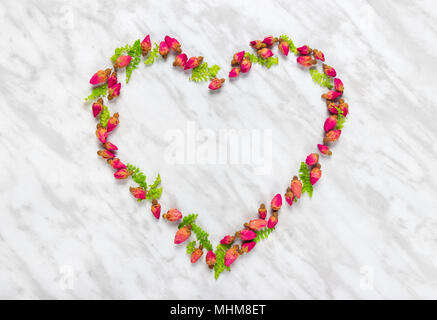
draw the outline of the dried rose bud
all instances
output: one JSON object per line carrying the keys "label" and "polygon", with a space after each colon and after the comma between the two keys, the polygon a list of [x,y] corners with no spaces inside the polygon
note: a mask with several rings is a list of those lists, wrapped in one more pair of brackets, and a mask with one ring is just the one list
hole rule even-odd
{"label": "dried rose bud", "polygon": [[314,58],[323,62],[325,61],[325,58],[323,52],[320,51],[316,49],[315,50],[314,48],[313,53]]}
{"label": "dried rose bud", "polygon": [[263,48],[257,51],[257,52],[260,57],[264,59],[266,59],[273,56],[273,52],[269,49],[267,48]]}
{"label": "dried rose bud", "polygon": [[107,150],[99,150],[98,152],[97,150],[97,154],[103,158],[106,159],[111,159],[115,157],[115,156],[116,155],[111,152]]}
{"label": "dried rose bud", "polygon": [[266,221],[263,219],[256,219],[249,221],[249,223],[246,223],[244,226],[254,231],[257,231],[263,228],[267,225],[267,221]]}
{"label": "dried rose bud", "polygon": [[112,100],[114,98],[119,96],[120,95],[121,83],[118,83],[114,85],[113,86],[108,88],[108,100]]}
{"label": "dried rose bud", "polygon": [[117,83],[117,72],[114,72],[109,76],[108,81],[108,88],[110,88],[116,85]]}
{"label": "dried rose bud", "polygon": [[276,194],[273,198],[271,202],[271,206],[272,210],[276,211],[280,210],[280,209],[282,205],[282,198],[280,194]]}
{"label": "dried rose bud", "polygon": [[324,141],[323,141],[325,144],[330,142],[334,142],[338,140],[341,134],[341,130],[330,130],[332,131],[327,132],[325,136]]}
{"label": "dried rose bud", "polygon": [[323,154],[331,156],[332,154],[332,153],[328,146],[319,144],[317,146],[320,152]]}
{"label": "dried rose bud", "polygon": [[322,94],[322,98],[323,98],[327,100],[334,100],[341,96],[342,94],[341,92],[335,91],[333,90],[329,90],[331,91],[326,92],[328,93]]}
{"label": "dried rose bud", "polygon": [[161,210],[161,206],[156,199],[153,199],[151,209],[152,214],[154,215],[156,219],[159,219],[160,217]]}
{"label": "dried rose bud", "polygon": [[258,210],[259,216],[261,219],[265,219],[266,217],[267,211],[265,207],[265,204],[261,204],[259,209]]}
{"label": "dried rose bud", "polygon": [[231,61],[231,65],[234,66],[235,66],[239,65],[244,57],[245,53],[245,51],[240,51],[242,52],[235,53],[233,56],[233,60]]}
{"label": "dried rose bud", "polygon": [[288,56],[289,52],[289,44],[288,42],[281,39],[278,45],[279,50],[283,55]]}
{"label": "dried rose bud", "polygon": [[184,67],[184,70],[193,69],[199,66],[203,61],[203,57],[201,56],[197,57],[191,57],[186,63]]}
{"label": "dried rose bud", "polygon": [[266,44],[259,40],[255,40],[250,42],[250,46],[257,50],[264,48],[267,46]]}
{"label": "dried rose bud", "polygon": [[161,41],[159,45],[159,54],[165,59],[166,59],[169,53],[169,48],[166,42],[165,41]]}
{"label": "dried rose bud", "polygon": [[303,55],[307,55],[311,53],[312,51],[312,50],[309,46],[305,45],[304,46],[298,47],[297,50],[299,53],[299,54]]}
{"label": "dried rose bud", "polygon": [[292,206],[294,198],[294,195],[290,187],[288,187],[286,192],[284,196],[286,201],[289,205],[290,206]]}
{"label": "dried rose bud", "polygon": [[131,175],[133,174],[133,172],[124,168],[122,169],[120,169],[114,173],[114,177],[117,179],[125,179]]}
{"label": "dried rose bud", "polygon": [[271,46],[278,41],[278,38],[272,36],[268,36],[267,38],[266,36],[262,42],[266,44],[267,46]]}
{"label": "dried rose bud", "polygon": [[320,178],[322,173],[320,169],[320,164],[316,164],[318,165],[313,168],[312,169],[310,173],[310,182],[313,186]]}
{"label": "dried rose bud", "polygon": [[216,262],[216,254],[211,250],[207,252],[206,257],[206,263],[211,270],[214,266]]}
{"label": "dried rose bud", "polygon": [[235,67],[230,70],[232,71],[230,71],[228,76],[230,77],[228,78],[234,78],[239,76],[240,72],[240,68],[239,67]]}
{"label": "dried rose bud", "polygon": [[111,72],[111,69],[106,69],[104,70],[100,70],[95,73],[90,80],[90,84],[94,85],[98,85],[102,84],[106,82]]}
{"label": "dried rose bud", "polygon": [[93,115],[95,118],[98,114],[99,115],[103,108],[103,100],[101,97],[97,102],[93,103],[92,108]]}
{"label": "dried rose bud", "polygon": [[342,103],[339,104],[340,111],[341,110],[342,110],[343,116],[346,117],[348,113],[349,107],[347,103],[342,102]]}
{"label": "dried rose bud", "polygon": [[126,165],[125,164],[121,162],[119,158],[116,158],[112,159],[108,159],[107,161],[111,166],[112,168],[117,169],[125,169],[126,167]]}
{"label": "dried rose bud", "polygon": [[177,244],[183,243],[185,241],[190,237],[191,233],[191,225],[187,225],[179,229],[178,230],[175,235],[174,243]]}
{"label": "dried rose bud", "polygon": [[113,116],[112,116],[108,119],[107,130],[109,132],[113,131],[118,125],[119,123],[119,115],[118,113],[114,113]]}
{"label": "dried rose bud", "polygon": [[241,249],[245,252],[247,253],[249,252],[255,247],[256,243],[255,241],[249,241],[251,242],[246,242],[241,245]]}
{"label": "dried rose bud", "polygon": [[306,159],[306,163],[308,166],[312,166],[318,163],[319,158],[319,154],[316,153],[312,153],[308,155]]}
{"label": "dried rose bud", "polygon": [[247,73],[251,68],[252,64],[250,60],[251,59],[245,58],[241,61],[241,62],[240,66],[242,74],[243,73]]}
{"label": "dried rose bud", "polygon": [[339,78],[335,78],[334,80],[334,84],[335,90],[343,93],[344,91],[344,87],[343,83]]}
{"label": "dried rose bud", "polygon": [[177,66],[184,67],[188,59],[186,54],[184,53],[183,53],[176,56],[174,62],[173,61],[173,66]]}
{"label": "dried rose bud", "polygon": [[328,65],[324,64],[323,65],[323,70],[325,74],[331,77],[336,77],[336,72],[334,68]]}
{"label": "dried rose bud", "polygon": [[294,195],[297,199],[300,199],[302,191],[302,183],[298,178],[297,176],[294,176],[292,181],[291,182],[291,189]]}
{"label": "dried rose bud", "polygon": [[150,35],[147,35],[141,43],[142,53],[143,56],[147,55],[151,49],[151,44]]}
{"label": "dried rose bud", "polygon": [[307,67],[311,67],[313,65],[317,63],[317,61],[310,56],[301,56],[297,57],[297,62],[303,66]]}
{"label": "dried rose bud", "polygon": [[203,249],[201,245],[200,247],[195,249],[191,254],[191,258],[190,259],[191,263],[196,263],[200,258],[203,254]]}
{"label": "dried rose bud", "polygon": [[168,47],[172,50],[177,53],[181,53],[181,46],[179,42],[174,38],[168,37],[170,36],[165,36],[165,41]]}
{"label": "dried rose bud", "polygon": [[107,141],[107,142],[103,144],[104,148],[108,150],[109,151],[114,151],[118,150],[118,147],[111,143],[112,142]]}
{"label": "dried rose bud", "polygon": [[114,68],[122,68],[128,66],[130,64],[132,57],[128,55],[120,55],[116,60],[114,64]]}
{"label": "dried rose bud", "polygon": [[173,222],[171,221],[176,221],[181,219],[182,218],[182,214],[179,210],[175,209],[170,209],[167,213],[163,215],[163,218],[167,220]]}
{"label": "dried rose bud", "polygon": [[324,127],[325,132],[327,132],[335,128],[337,124],[337,115],[331,115],[325,120]]}
{"label": "dried rose bud", "polygon": [[270,216],[270,217],[268,221],[267,227],[270,229],[274,228],[278,222],[278,217],[274,215]]}
{"label": "dried rose bud", "polygon": [[222,79],[216,78],[214,78],[210,83],[208,87],[211,90],[216,90],[221,88],[223,83],[225,82],[225,79],[221,78]]}
{"label": "dried rose bud", "polygon": [[338,104],[334,102],[328,101],[327,102],[327,108],[330,113],[333,114],[337,115],[338,113],[338,109],[337,111]]}
{"label": "dried rose bud", "polygon": [[250,240],[254,239],[257,235],[254,231],[246,229],[244,229],[236,233],[236,237],[239,238],[244,241],[249,240]]}
{"label": "dried rose bud", "polygon": [[146,191],[141,187],[130,187],[130,191],[134,197],[134,198],[138,199],[142,199],[142,200],[146,198]]}
{"label": "dried rose bud", "polygon": [[226,235],[220,242],[221,244],[228,245],[233,243],[235,239],[235,236]]}
{"label": "dried rose bud", "polygon": [[107,129],[105,128],[99,123],[97,126],[96,135],[102,144],[106,143],[108,135]]}
{"label": "dried rose bud", "polygon": [[239,247],[240,246],[236,245],[226,251],[225,256],[225,266],[229,267],[239,256]]}

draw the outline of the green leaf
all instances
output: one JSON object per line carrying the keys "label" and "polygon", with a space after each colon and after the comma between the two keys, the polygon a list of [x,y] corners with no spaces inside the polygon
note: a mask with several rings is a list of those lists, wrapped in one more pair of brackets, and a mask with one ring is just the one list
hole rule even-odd
{"label": "green leaf", "polygon": [[328,87],[326,88],[332,89],[333,87],[332,81],[331,77],[330,77],[324,73],[318,71],[317,68],[313,68],[315,67],[311,68],[310,67],[309,71],[312,77],[313,81],[323,87]]}
{"label": "green leaf", "polygon": [[108,123],[109,117],[110,119],[110,114],[109,110],[107,106],[103,106],[103,108],[100,114],[100,124],[104,127],[106,128]]}
{"label": "green leaf", "polygon": [[209,236],[209,234],[194,223],[191,223],[192,228],[192,232],[195,234],[197,239],[201,245],[209,251],[209,250],[213,250],[212,244],[211,243],[208,238]]}
{"label": "green leaf", "polygon": [[153,49],[150,51],[149,56],[144,62],[146,65],[150,65],[154,63],[156,58],[158,58],[160,56],[159,53],[159,45],[156,43],[154,43]]}
{"label": "green leaf", "polygon": [[106,96],[107,94],[107,83],[104,84],[98,87],[96,87],[92,89],[92,93],[87,97],[84,100],[87,102],[89,102],[98,98],[102,96]]}
{"label": "green leaf", "polygon": [[198,214],[190,214],[186,216],[185,216],[181,222],[178,226],[179,229],[187,225],[191,224],[195,222],[198,216]]}
{"label": "green leaf", "polygon": [[189,79],[196,82],[203,82],[214,79],[220,69],[219,65],[214,65],[210,67],[208,67],[208,63],[204,62],[197,67],[192,70],[192,74]]}
{"label": "green leaf", "polygon": [[190,254],[191,256],[192,252],[196,249],[196,241],[192,240],[194,241],[192,241],[187,244],[187,248],[186,250],[187,254]]}
{"label": "green leaf", "polygon": [[307,192],[310,197],[312,197],[313,189],[313,187],[311,183],[310,182],[310,173],[307,165],[305,162],[301,162],[301,165],[299,171],[299,176],[302,183],[302,194],[306,192]]}
{"label": "green leaf", "polygon": [[273,65],[277,65],[279,62],[279,61],[278,57],[270,57],[266,59],[265,59],[254,54],[252,54],[248,52],[246,52],[245,55],[245,57],[249,59],[252,63],[256,63],[266,67],[269,68]]}
{"label": "green leaf", "polygon": [[265,239],[276,229],[274,228],[265,228],[254,232],[258,235],[254,238],[254,240],[252,241],[258,242],[263,239]]}
{"label": "green leaf", "polygon": [[126,68],[126,83],[128,83],[132,74],[133,71],[138,68],[138,66],[141,60],[142,52],[141,43],[139,39],[137,39],[132,46],[128,48],[127,54],[132,57],[132,59],[130,63]]}
{"label": "green leaf", "polygon": [[140,171],[140,169],[133,165],[128,163],[126,166],[128,171],[129,170],[133,172],[133,173],[131,177],[137,184],[145,190],[147,191],[146,194],[146,199],[149,200],[158,199],[161,197],[162,193],[162,188],[160,187],[159,186],[161,182],[161,178],[159,174],[158,174],[153,183],[149,186],[148,185],[146,179],[146,177],[143,172]]}
{"label": "green leaf", "polygon": [[335,107],[336,109],[338,114],[337,115],[337,119],[336,130],[341,130],[342,128],[343,130],[344,124],[346,121],[346,117],[344,115],[343,111],[340,107],[336,106]]}
{"label": "green leaf", "polygon": [[226,270],[230,271],[230,268],[225,266],[224,261],[225,263],[225,257],[226,251],[232,246],[230,245],[219,244],[217,247],[215,252],[216,256],[216,263],[214,266],[214,273],[215,279],[219,279],[218,278],[223,271]]}

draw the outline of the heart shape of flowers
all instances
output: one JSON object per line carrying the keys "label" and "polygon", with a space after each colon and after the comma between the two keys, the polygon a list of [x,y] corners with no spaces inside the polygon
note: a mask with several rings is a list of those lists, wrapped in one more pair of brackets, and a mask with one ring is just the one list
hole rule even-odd
{"label": "heart shape of flowers", "polygon": [[[174,54],[173,67],[191,71],[190,79],[197,82],[210,81],[208,88],[212,90],[220,90],[226,79],[217,77],[220,67],[216,65],[209,66],[201,55],[188,58],[187,54],[182,52],[181,44],[174,38],[166,36],[164,40],[153,45],[148,34],[143,41],[137,40],[132,44],[117,49],[111,58],[112,68],[97,71],[90,79],[90,83],[93,87],[92,92],[84,101],[92,102],[92,114],[98,121],[96,135],[104,148],[96,152],[115,170],[114,175],[115,179],[131,179],[137,184],[129,188],[131,195],[140,202],[146,200],[151,201],[151,212],[156,219],[160,219],[162,207],[158,201],[162,195],[161,178],[159,174],[150,186],[146,181],[146,177],[139,168],[131,164],[122,162],[116,155],[118,147],[110,142],[109,135],[120,123],[118,113],[111,114],[104,101],[105,96],[108,102],[120,96],[121,84],[118,80],[117,70],[125,68],[127,84],[143,57],[145,65],[151,65],[158,59],[167,60],[170,54]],[[256,53],[240,51],[233,55],[228,78],[237,78],[240,74],[249,72],[254,62],[268,68],[279,63],[279,59],[274,54],[272,50],[275,46],[283,56],[288,56],[290,51],[297,56],[297,63],[308,69],[315,83],[330,89],[321,96],[326,102],[329,115],[324,122],[325,135],[322,143],[316,145],[321,155],[332,156],[329,145],[339,139],[349,108],[342,97],[344,89],[342,81],[337,76],[335,69],[325,64],[324,54],[319,50],[311,48],[307,45],[296,47],[288,35],[277,37],[269,36],[261,40],[250,41],[250,45]],[[257,215],[254,219],[244,223],[244,227],[233,234],[224,236],[215,249],[209,240],[209,234],[196,223],[198,214],[190,214],[185,216],[176,208],[169,209],[161,216],[164,220],[177,225],[174,242],[177,246],[185,242],[194,234],[196,238],[187,244],[187,252],[190,256],[191,263],[196,263],[202,256],[206,248],[205,262],[214,272],[216,280],[224,270],[230,271],[230,266],[241,256],[252,251],[259,241],[268,237],[275,229],[278,222],[278,215],[283,203],[281,192],[272,198],[269,209],[265,204],[260,204]],[[284,199],[290,207],[306,193],[311,197],[313,192],[313,186],[320,178],[322,173],[318,152],[309,154],[301,163],[298,176],[294,176],[284,194]],[[321,71],[317,67],[318,61],[322,62]]]}

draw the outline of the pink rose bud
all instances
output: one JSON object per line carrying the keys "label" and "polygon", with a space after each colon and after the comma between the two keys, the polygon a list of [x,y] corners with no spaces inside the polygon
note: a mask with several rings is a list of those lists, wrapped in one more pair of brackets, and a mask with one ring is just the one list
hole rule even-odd
{"label": "pink rose bud", "polygon": [[294,195],[290,187],[288,187],[286,192],[284,196],[286,201],[289,205],[290,206],[292,206],[294,198]]}
{"label": "pink rose bud", "polygon": [[125,179],[131,175],[133,174],[133,172],[124,168],[125,169],[120,169],[114,173],[114,177],[117,179]]}
{"label": "pink rose bud", "polygon": [[257,235],[254,231],[246,229],[244,229],[236,233],[236,236],[240,238],[241,238],[241,240],[245,241],[254,239]]}
{"label": "pink rose bud", "polygon": [[97,126],[96,135],[102,144],[106,143],[108,135],[107,133],[107,129],[105,128],[99,123]]}
{"label": "pink rose bud", "polygon": [[276,38],[272,36],[268,36],[267,38],[266,36],[262,42],[266,44],[267,46],[271,46],[278,41],[278,38]]}
{"label": "pink rose bud", "polygon": [[111,159],[115,157],[115,155],[111,152],[107,150],[101,150],[97,151],[97,154],[103,158],[106,159]]}
{"label": "pink rose bud", "polygon": [[244,252],[248,253],[249,252],[255,247],[256,243],[255,241],[253,241],[249,242],[243,243],[241,247],[243,251]]}
{"label": "pink rose bud", "polygon": [[282,205],[282,198],[280,194],[276,194],[273,198],[271,202],[271,206],[272,210],[276,211],[280,210],[280,209]]}
{"label": "pink rose bud", "polygon": [[317,61],[310,56],[301,56],[297,57],[297,62],[303,66],[307,67],[311,67],[313,65],[317,63]]}
{"label": "pink rose bud", "polygon": [[92,108],[93,115],[95,118],[98,114],[99,115],[103,108],[103,100],[101,97],[97,102],[93,103]]}
{"label": "pink rose bud", "polygon": [[134,198],[138,199],[142,199],[142,200],[146,198],[146,191],[141,187],[130,187],[130,191],[134,197]]}
{"label": "pink rose bud", "polygon": [[225,266],[229,267],[239,256],[239,247],[240,246],[236,245],[226,251],[225,256]]}
{"label": "pink rose bud", "polygon": [[153,199],[151,209],[152,214],[154,215],[156,219],[158,219],[160,218],[161,206],[156,199]]}
{"label": "pink rose bud", "polygon": [[316,49],[315,50],[314,48],[313,53],[314,58],[323,62],[325,61],[325,59],[324,54],[320,51]]}
{"label": "pink rose bud", "polygon": [[150,35],[147,35],[141,43],[142,53],[143,56],[147,55],[151,49],[151,44]]}
{"label": "pink rose bud", "polygon": [[308,155],[306,159],[306,163],[308,166],[312,166],[318,163],[319,158],[319,154],[316,153],[312,153]]}
{"label": "pink rose bud", "polygon": [[323,64],[323,70],[325,74],[331,77],[336,77],[336,72],[334,68],[325,64]]}
{"label": "pink rose bud", "polygon": [[211,82],[208,87],[211,90],[216,90],[221,88],[223,83],[225,82],[225,79],[221,78],[222,79],[217,78],[214,78]]}
{"label": "pink rose bud", "polygon": [[211,250],[207,252],[206,257],[206,263],[210,269],[212,269],[216,263],[216,254]]}
{"label": "pink rose bud", "polygon": [[317,146],[320,152],[323,154],[331,156],[332,154],[332,153],[329,148],[328,146],[319,144]]}
{"label": "pink rose bud", "polygon": [[281,39],[278,45],[279,50],[284,56],[288,56],[289,52],[289,43],[286,41],[284,41]]}
{"label": "pink rose bud", "polygon": [[246,73],[251,69],[251,65],[252,65],[250,60],[246,58],[245,58],[243,59],[242,60],[240,65],[241,71],[242,73]]}
{"label": "pink rose bud", "polygon": [[255,40],[250,42],[250,46],[257,50],[264,48],[267,46],[266,44],[259,40]]}
{"label": "pink rose bud", "polygon": [[273,52],[269,49],[267,48],[263,48],[257,51],[257,52],[260,57],[261,55],[261,58],[266,59],[273,56]]}
{"label": "pink rose bud", "polygon": [[173,61],[173,66],[177,66],[184,67],[188,59],[186,54],[184,53],[183,53],[176,56],[174,62]]}
{"label": "pink rose bud", "polygon": [[119,122],[119,115],[118,113],[114,113],[108,120],[107,128],[108,132],[110,132],[112,131],[118,126]]}
{"label": "pink rose bud", "polygon": [[[345,117],[346,117],[348,113],[348,104],[344,102],[338,101],[340,102],[339,106],[340,110],[342,110],[344,118]],[[341,98],[340,100],[342,100]]]}
{"label": "pink rose bud", "polygon": [[267,221],[266,221],[263,219],[256,219],[249,221],[249,223],[246,223],[244,226],[254,231],[257,231],[263,228],[267,225]]}
{"label": "pink rose bud", "polygon": [[175,235],[174,243],[177,244],[183,243],[185,241],[190,237],[191,233],[191,225],[187,225],[179,229],[178,230]]}
{"label": "pink rose bud", "polygon": [[109,76],[108,81],[108,88],[110,88],[116,85],[117,83],[117,72],[114,72]]}
{"label": "pink rose bud", "polygon": [[234,78],[239,76],[240,72],[240,68],[238,67],[234,67],[234,69],[233,67],[229,73],[229,78]]}
{"label": "pink rose bud", "polygon": [[182,213],[177,209],[169,209],[167,213],[163,215],[163,218],[171,222],[179,220],[182,218]]}
{"label": "pink rose bud", "polygon": [[291,189],[294,195],[297,199],[300,199],[302,191],[302,183],[298,178],[297,176],[294,176],[292,181],[291,182]]}
{"label": "pink rose bud", "polygon": [[325,144],[330,142],[334,142],[338,140],[341,134],[341,130],[332,130],[328,132],[327,132],[325,136],[324,141]]}
{"label": "pink rose bud", "polygon": [[335,90],[340,92],[344,92],[344,87],[343,83],[339,78],[335,78],[334,80],[334,84]]}
{"label": "pink rose bud", "polygon": [[201,56],[197,57],[191,57],[186,63],[184,67],[184,70],[193,69],[199,66],[203,61],[203,57]]}
{"label": "pink rose bud", "polygon": [[231,61],[231,65],[234,66],[239,65],[244,57],[245,53],[245,51],[240,51],[242,52],[235,53],[233,56],[233,60]]}
{"label": "pink rose bud", "polygon": [[132,57],[128,55],[122,55],[117,58],[114,64],[114,68],[122,68],[128,66],[130,64]]}
{"label": "pink rose bud", "polygon": [[272,217],[271,215],[268,221],[267,227],[270,229],[275,227],[278,222],[278,218],[276,216],[272,215]]}
{"label": "pink rose bud", "polygon": [[200,258],[203,254],[202,246],[199,246],[201,247],[195,249],[191,254],[191,258],[190,259],[191,263],[196,263]]}
{"label": "pink rose bud", "polygon": [[311,170],[310,175],[310,182],[313,186],[320,178],[322,173],[320,169],[320,164],[316,164],[318,165],[316,166]]}
{"label": "pink rose bud", "polygon": [[107,161],[109,165],[110,164],[112,168],[117,169],[125,169],[126,167],[127,166],[118,159],[120,158],[116,158],[112,159],[108,159]]}
{"label": "pink rose bud", "polygon": [[180,52],[181,54],[181,46],[179,42],[174,38],[168,37],[170,36],[165,36],[165,41],[168,47],[175,52],[179,54]]}
{"label": "pink rose bud", "polygon": [[325,132],[327,132],[335,128],[337,124],[337,116],[335,115],[331,115],[325,120],[324,127]]}
{"label": "pink rose bud", "polygon": [[166,42],[165,41],[161,41],[163,42],[160,42],[159,49],[159,53],[165,60],[166,58],[169,53],[169,48]]}
{"label": "pink rose bud", "polygon": [[333,102],[328,102],[327,105],[328,111],[333,114],[337,115],[338,113],[337,107],[339,107],[339,105],[337,103]]}
{"label": "pink rose bud", "polygon": [[103,70],[100,70],[95,73],[90,80],[90,84],[94,85],[98,85],[102,84],[106,82],[108,78],[111,73],[111,69],[107,69]]}
{"label": "pink rose bud", "polygon": [[113,86],[108,88],[108,100],[112,100],[114,98],[118,97],[120,95],[121,83],[118,83],[114,85]]}
{"label": "pink rose bud", "polygon": [[107,141],[107,142],[103,144],[104,148],[108,150],[109,151],[114,151],[118,150],[118,147],[111,143],[112,142]]}
{"label": "pink rose bud", "polygon": [[328,100],[334,100],[341,96],[342,94],[342,93],[337,91],[331,90],[330,91],[326,92],[328,93],[322,94],[322,98]]}
{"label": "pink rose bud", "polygon": [[302,55],[307,55],[311,53],[312,51],[310,47],[306,45],[305,45],[301,47],[296,48],[298,49],[296,50]]}
{"label": "pink rose bud", "polygon": [[235,239],[235,236],[232,236],[228,235],[224,237],[220,242],[221,244],[228,245],[233,243]]}
{"label": "pink rose bud", "polygon": [[264,204],[261,204],[259,209],[258,210],[259,216],[261,219],[265,219],[266,217],[267,211]]}

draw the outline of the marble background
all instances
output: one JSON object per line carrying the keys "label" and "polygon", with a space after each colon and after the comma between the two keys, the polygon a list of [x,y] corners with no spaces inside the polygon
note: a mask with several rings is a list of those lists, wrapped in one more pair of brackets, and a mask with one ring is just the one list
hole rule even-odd
{"label": "marble background", "polygon": [[[437,298],[437,173],[435,78],[437,71],[437,6],[435,1],[220,1],[215,3],[200,1],[20,1],[4,0],[0,2],[1,104],[0,131],[1,153],[0,194],[0,298],[75,299],[189,298],[200,299],[264,299],[396,299]],[[168,33],[180,39],[187,53],[204,56],[206,61],[225,67],[219,75],[225,76],[231,56],[236,50],[249,49],[248,41],[268,35],[290,34],[298,45],[306,44],[323,50],[329,64],[334,66],[345,84],[351,114],[331,159],[321,159],[323,175],[311,200],[306,196],[299,204],[282,211],[277,231],[216,281],[203,263],[192,266],[183,248],[172,245],[174,227],[151,216],[148,205],[135,203],[128,192],[129,183],[113,181],[112,170],[96,155],[95,121],[83,99],[89,92],[88,80],[96,69],[107,67],[114,49],[149,33],[156,42]],[[120,147],[119,157],[140,166],[150,178],[160,171],[164,186],[163,208],[177,207],[184,213],[199,212],[199,224],[211,233],[213,244],[255,215],[259,203],[267,201],[277,192],[282,192],[307,153],[315,151],[315,145],[321,138],[325,107],[320,95],[323,91],[290,57],[268,71],[257,65],[244,79],[226,83],[220,94],[211,94],[205,85],[187,81],[188,74],[172,70],[171,64],[160,62],[148,69],[142,64],[111,109],[120,112],[121,123],[112,141]],[[272,168],[263,174],[254,174],[255,164],[171,164],[165,156],[170,144],[165,135],[173,129],[185,130],[190,122],[198,128],[272,130]]]}

